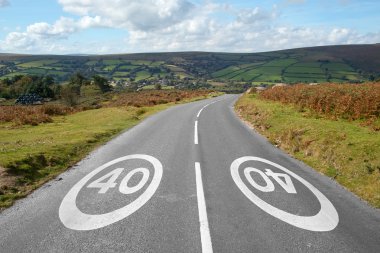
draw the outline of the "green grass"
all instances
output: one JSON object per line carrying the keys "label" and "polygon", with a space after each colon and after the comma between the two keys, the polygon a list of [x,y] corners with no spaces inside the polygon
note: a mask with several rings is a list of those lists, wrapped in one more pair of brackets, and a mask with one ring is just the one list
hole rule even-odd
{"label": "green grass", "polygon": [[106,65],[116,65],[121,64],[126,62],[122,60],[103,60],[103,64]]}
{"label": "green grass", "polygon": [[152,75],[147,71],[140,71],[136,73],[136,76],[135,80],[138,81],[146,79],[147,79]]}
{"label": "green grass", "polygon": [[118,66],[116,65],[109,65],[105,67],[104,66],[103,71],[108,71],[106,72],[111,71],[112,71]]}
{"label": "green grass", "polygon": [[150,61],[140,60],[134,60],[129,62],[133,65],[149,65],[153,62]]}
{"label": "green grass", "polygon": [[130,65],[123,65],[119,67],[119,70],[129,71],[135,69],[139,67],[140,66]]}
{"label": "green grass", "polygon": [[271,61],[263,65],[263,66],[270,67],[286,67],[297,62],[297,60],[289,58],[287,59],[282,59]]}
{"label": "green grass", "polygon": [[299,112],[297,108],[279,103],[260,100],[254,95],[246,94],[240,99],[236,105],[236,110],[240,112],[242,117],[253,124],[258,131],[267,136],[270,141],[309,165],[320,172],[334,179],[342,185],[368,202],[375,207],[380,208],[380,132],[376,132],[368,128],[360,125],[361,122],[351,122],[343,120],[332,120],[326,119],[309,112]]}
{"label": "green grass", "polygon": [[113,76],[116,77],[124,77],[128,75],[130,73],[128,72],[124,72],[118,71],[114,73]]}
{"label": "green grass", "polygon": [[104,109],[91,110],[64,117],[55,117],[53,123],[36,126],[25,126],[17,128],[12,127],[8,124],[0,124],[0,166],[12,169],[12,174],[17,175],[17,182],[14,187],[17,191],[13,194],[8,192],[4,195],[0,195],[0,208],[11,205],[15,199],[22,197],[43,183],[60,173],[69,166],[80,159],[95,147],[104,142],[122,130],[137,124],[139,120],[136,116],[136,109],[130,108],[127,110],[119,108],[108,108]]}
{"label": "green grass", "polygon": [[58,60],[41,60],[37,61],[32,61],[24,63],[18,65],[18,67],[25,68],[36,68],[41,67],[47,65],[53,64],[58,62]]}
{"label": "green grass", "polygon": [[14,72],[10,73],[6,75],[1,76],[0,79],[11,78],[17,75],[24,75],[24,73],[20,72]]}
{"label": "green grass", "polygon": [[235,72],[240,70],[241,69],[237,66],[232,66],[225,68],[221,70],[217,71],[212,74],[213,77],[216,78],[223,77],[231,73],[231,72]]}
{"label": "green grass", "polygon": [[327,68],[331,71],[347,71],[351,72],[355,70],[354,69],[348,65],[344,63],[326,63],[322,65],[322,68]]}
{"label": "green grass", "polygon": [[88,61],[84,64],[90,66],[96,65],[99,61],[95,60],[94,60],[90,61]]}
{"label": "green grass", "polygon": [[47,71],[46,69],[36,68],[31,68],[23,70],[24,75],[25,74],[38,75],[44,75],[48,72]]}
{"label": "green grass", "polygon": [[51,75],[60,76],[60,77],[64,76],[68,74],[70,74],[70,73],[57,70],[48,70],[47,75]]}

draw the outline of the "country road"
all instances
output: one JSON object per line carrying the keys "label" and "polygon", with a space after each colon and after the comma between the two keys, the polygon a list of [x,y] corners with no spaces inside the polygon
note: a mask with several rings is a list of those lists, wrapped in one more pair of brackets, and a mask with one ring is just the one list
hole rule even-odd
{"label": "country road", "polygon": [[72,168],[0,214],[0,252],[160,252],[164,253],[195,252],[235,253],[240,252],[380,252],[380,211],[373,209],[330,179],[322,175],[273,146],[267,140],[250,129],[235,115],[233,107],[238,95],[225,95],[215,98],[176,106],[147,118],[139,125],[123,133],[91,154]]}

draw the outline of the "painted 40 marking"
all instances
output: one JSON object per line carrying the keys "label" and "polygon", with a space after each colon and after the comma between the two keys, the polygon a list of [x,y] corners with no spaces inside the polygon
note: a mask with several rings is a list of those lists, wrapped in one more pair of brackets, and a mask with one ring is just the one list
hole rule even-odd
{"label": "painted 40 marking", "polygon": [[[132,194],[138,191],[145,185],[149,178],[149,170],[145,168],[138,168],[131,171],[125,176],[121,182],[119,187],[119,191],[123,194]],[[103,194],[107,192],[110,188],[114,188],[117,184],[115,182],[120,175],[124,170],[124,168],[117,168],[109,173],[94,181],[87,186],[87,188],[98,188],[100,189],[98,193]],[[142,179],[140,180],[138,184],[132,187],[128,187],[128,183],[133,176],[138,173],[142,173],[143,175]],[[108,178],[110,179],[106,182],[102,182]]]}
{"label": "painted 40 marking", "polygon": [[[262,171],[255,168],[248,167],[244,169],[244,174],[247,179],[249,183],[257,189],[263,192],[273,192],[275,189],[273,182],[268,178],[271,177],[286,191],[293,194],[297,193],[295,188],[291,179],[287,174],[281,173],[275,173],[271,170],[267,168],[265,173],[262,172]],[[256,183],[253,179],[251,175],[251,172],[255,172],[259,174],[264,180],[266,182],[266,186],[262,186]],[[283,181],[279,178],[284,178],[285,181]]]}
{"label": "painted 40 marking", "polygon": [[[249,156],[236,159],[231,165],[231,176],[238,187],[247,198],[264,211],[273,216],[287,223],[300,228],[312,231],[331,231],[336,227],[339,221],[338,213],[333,205],[321,192],[308,182],[293,172],[280,165],[262,158]],[[239,168],[243,163],[248,161],[258,161],[275,167],[284,172],[285,173],[275,173],[269,169],[265,169],[265,173],[261,170],[250,167],[244,168],[244,175],[250,185],[263,192],[274,192],[275,187],[270,177],[274,179],[286,192],[293,194],[297,193],[295,188],[292,182],[291,177],[295,179],[301,183],[311,191],[315,195],[319,202],[321,207],[320,211],[315,216],[300,216],[292,214],[273,206],[262,199],[249,189],[242,179],[239,172]],[[259,174],[267,184],[263,186],[256,183],[253,179],[251,175],[252,172]]]}
{"label": "painted 40 marking", "polygon": [[[59,209],[59,216],[63,224],[68,228],[75,230],[92,230],[104,227],[123,219],[135,212],[145,204],[153,195],[159,186],[163,172],[162,165],[158,159],[148,155],[138,154],[121,157],[111,161],[97,168],[91,172],[74,185],[63,199]],[[146,161],[152,164],[154,173],[151,182],[141,194],[133,201],[127,205],[111,212],[103,214],[87,214],[78,209],[76,202],[78,194],[87,183],[100,172],[117,163],[129,160],[135,160],[138,159]],[[130,171],[122,180],[119,185],[119,191],[123,194],[132,194],[137,192],[143,188],[148,182],[150,173],[147,168],[137,168]],[[108,190],[117,186],[116,181],[121,174],[126,169],[122,168],[117,168],[88,184],[87,188],[94,188],[99,189],[98,194],[105,194]],[[142,174],[142,177],[138,183],[131,187],[127,185],[135,174]]]}

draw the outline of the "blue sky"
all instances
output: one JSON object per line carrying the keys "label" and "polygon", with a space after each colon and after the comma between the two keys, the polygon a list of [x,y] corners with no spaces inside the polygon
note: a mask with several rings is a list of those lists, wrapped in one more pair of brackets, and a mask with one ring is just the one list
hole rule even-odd
{"label": "blue sky", "polygon": [[318,1],[306,0],[266,0],[256,1],[242,0],[238,1],[220,0],[115,0],[0,0],[0,53],[19,53],[60,54],[83,53],[95,54],[178,51],[214,51],[237,52],[256,52],[310,46],[346,44],[380,43],[380,0],[322,0]]}

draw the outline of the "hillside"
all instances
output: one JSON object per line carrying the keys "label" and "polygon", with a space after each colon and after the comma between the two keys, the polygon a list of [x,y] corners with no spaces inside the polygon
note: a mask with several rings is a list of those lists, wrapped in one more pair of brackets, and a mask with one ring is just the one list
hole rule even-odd
{"label": "hillside", "polygon": [[64,82],[74,73],[79,71],[87,76],[99,74],[116,81],[139,81],[165,79],[195,79],[199,78],[212,79],[223,82],[227,81],[246,82],[254,84],[284,82],[290,83],[305,82],[357,82],[368,79],[372,76],[376,78],[380,75],[380,44],[372,45],[352,45],[315,47],[259,53],[219,53],[197,52],[153,53],[85,56],[41,55],[30,55],[0,54],[0,79],[11,78],[16,75],[30,74],[35,75],[50,75],[60,82]]}

